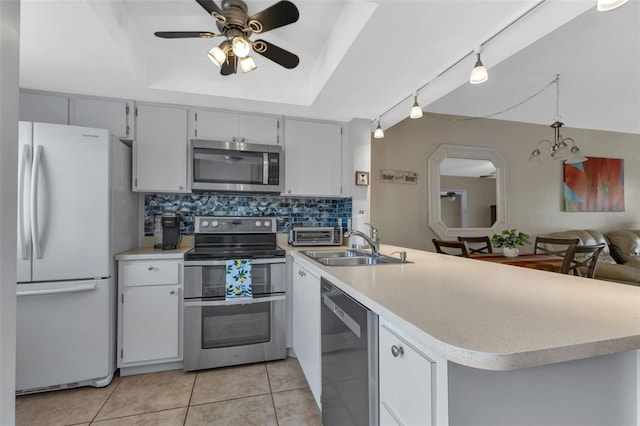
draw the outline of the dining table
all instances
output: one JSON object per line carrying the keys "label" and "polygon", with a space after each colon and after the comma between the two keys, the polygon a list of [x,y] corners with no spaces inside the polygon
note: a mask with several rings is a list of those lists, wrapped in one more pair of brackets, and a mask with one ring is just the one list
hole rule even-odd
{"label": "dining table", "polygon": [[545,254],[521,254],[515,257],[508,257],[499,253],[477,253],[470,256],[470,258],[496,263],[542,270],[561,273],[564,257]]}

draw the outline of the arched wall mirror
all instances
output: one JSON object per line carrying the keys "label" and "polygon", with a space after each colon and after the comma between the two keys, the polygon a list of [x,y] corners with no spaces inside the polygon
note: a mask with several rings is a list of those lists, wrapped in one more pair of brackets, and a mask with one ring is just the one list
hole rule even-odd
{"label": "arched wall mirror", "polygon": [[441,145],[428,159],[429,187],[429,226],[439,238],[454,238],[458,236],[489,236],[508,226],[507,179],[507,163],[497,150],[491,148],[450,145]]}

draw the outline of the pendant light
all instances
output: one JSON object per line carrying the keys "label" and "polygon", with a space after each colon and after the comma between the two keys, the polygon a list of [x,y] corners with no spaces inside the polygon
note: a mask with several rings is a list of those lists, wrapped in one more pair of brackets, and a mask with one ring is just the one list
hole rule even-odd
{"label": "pendant light", "polygon": [[617,8],[625,4],[628,0],[598,0],[597,5],[597,10],[600,11],[604,12],[605,11],[609,11]]}
{"label": "pendant light", "polygon": [[414,98],[414,102],[410,112],[410,118],[413,119],[421,118],[423,116],[423,112],[417,100],[417,95],[415,95]]}
{"label": "pendant light", "polygon": [[[553,141],[546,139],[541,140],[537,142],[536,147],[532,152],[529,158],[529,162],[542,163],[540,145],[544,143],[549,145],[548,153],[550,158],[557,160],[564,161],[568,163],[578,163],[587,161],[587,158],[581,154],[579,147],[577,147],[573,138],[565,138],[560,134],[560,130],[563,125],[560,121],[559,106],[559,98],[560,94],[559,83],[559,75],[556,75],[555,83],[556,85],[556,121],[551,126],[554,130],[554,137]],[[570,148],[569,143],[572,145]]]}
{"label": "pendant light", "polygon": [[209,59],[218,66],[220,67],[226,62],[227,58],[227,53],[229,50],[229,45],[227,41],[223,41],[220,46],[212,48],[208,53]]}
{"label": "pendant light", "polygon": [[480,54],[480,49],[476,50],[477,60],[471,73],[469,81],[472,84],[480,84],[488,80],[488,72],[486,68],[483,64],[481,60]]}
{"label": "pendant light", "polygon": [[246,56],[240,60],[240,64],[243,71],[245,73],[255,70],[257,67],[254,61],[251,57],[252,56]]}
{"label": "pendant light", "polygon": [[380,120],[378,117],[377,126],[374,132],[374,138],[381,139],[379,138],[384,138],[384,132],[382,128],[381,127]]}

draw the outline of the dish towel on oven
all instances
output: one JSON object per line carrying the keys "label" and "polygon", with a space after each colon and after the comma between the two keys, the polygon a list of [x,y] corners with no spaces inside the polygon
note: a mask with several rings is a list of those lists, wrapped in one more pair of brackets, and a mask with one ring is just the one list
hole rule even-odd
{"label": "dish towel on oven", "polygon": [[252,294],[251,261],[244,259],[226,260],[226,290],[225,299],[246,298],[252,298]]}

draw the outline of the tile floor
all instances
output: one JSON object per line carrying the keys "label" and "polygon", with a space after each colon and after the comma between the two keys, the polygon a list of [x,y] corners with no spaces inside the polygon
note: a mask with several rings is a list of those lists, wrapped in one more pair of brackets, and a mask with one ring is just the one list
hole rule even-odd
{"label": "tile floor", "polygon": [[122,377],[115,377],[110,385],[104,388],[87,387],[21,396],[16,399],[16,424],[33,426],[40,425],[94,425],[98,426],[125,425],[279,425],[321,425],[321,417],[298,362],[294,357],[285,360],[187,373],[179,370]]}

